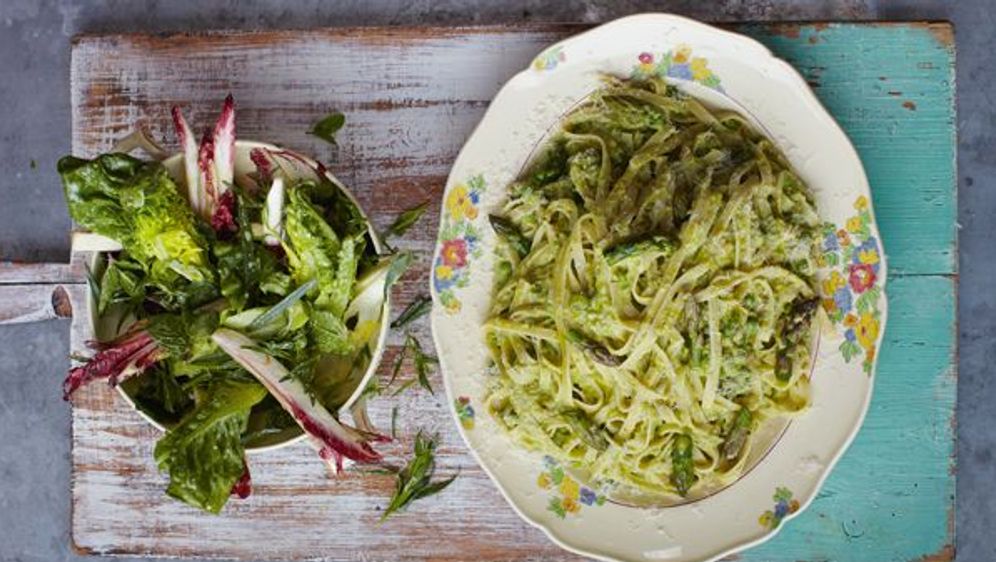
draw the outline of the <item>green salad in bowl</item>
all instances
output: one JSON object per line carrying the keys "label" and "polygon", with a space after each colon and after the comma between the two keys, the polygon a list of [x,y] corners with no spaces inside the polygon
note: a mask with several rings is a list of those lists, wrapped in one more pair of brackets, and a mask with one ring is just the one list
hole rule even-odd
{"label": "green salad in bowl", "polygon": [[[230,95],[216,124],[198,141],[177,107],[172,112],[182,152],[170,158],[144,134],[131,137],[154,158],[145,161],[126,154],[130,144],[88,160],[67,155],[58,165],[71,218],[105,244],[90,267],[90,305],[95,337],[92,357],[71,369],[63,385],[67,400],[81,387],[99,379],[115,386],[150,421],[166,431],[155,446],[155,462],[170,478],[167,494],[210,512],[219,512],[233,494],[245,497],[251,489],[246,451],[282,445],[303,436],[332,470],[341,471],[344,457],[357,462],[377,462],[381,457],[370,444],[385,439],[368,422],[361,395],[378,362],[388,329],[388,290],[407,262],[405,254],[390,254],[351,194],[318,162],[271,144],[236,140],[234,105]],[[338,411],[352,407],[355,428],[339,421]]]}

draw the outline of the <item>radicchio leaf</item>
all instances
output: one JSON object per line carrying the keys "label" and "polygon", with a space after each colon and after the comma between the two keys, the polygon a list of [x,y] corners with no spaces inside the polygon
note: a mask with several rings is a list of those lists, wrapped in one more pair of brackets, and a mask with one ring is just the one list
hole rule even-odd
{"label": "radicchio leaf", "polygon": [[256,167],[257,175],[257,183],[264,185],[273,179],[273,164],[268,155],[268,151],[261,148],[253,148],[250,152],[250,159]]}
{"label": "radicchio leaf", "polygon": [[250,471],[247,463],[244,459],[243,464],[244,468],[243,473],[232,488],[232,495],[233,495],[241,499],[246,499],[252,494],[252,484]]}
{"label": "radicchio leaf", "polygon": [[230,93],[224,101],[221,113],[213,129],[213,147],[214,151],[213,160],[215,168],[215,182],[219,194],[224,193],[232,185],[234,178],[235,141],[236,137],[234,101],[233,97]]}
{"label": "radicchio leaf", "polygon": [[309,437],[309,442],[334,473],[341,472],[343,456],[363,464],[380,461],[382,456],[370,446],[370,441],[389,441],[386,436],[368,433],[343,425],[323,406],[314,402],[301,382],[290,376],[288,370],[279,362],[270,356],[258,350],[256,342],[240,333],[227,329],[219,329],[211,337],[219,347],[259,380],[293,418]]}
{"label": "radicchio leaf", "polygon": [[201,212],[201,216],[209,221],[213,215],[218,193],[216,186],[216,178],[214,162],[214,136],[211,131],[205,131],[200,143],[198,153],[198,161],[199,183],[202,197],[205,204]]}
{"label": "radicchio leaf", "polygon": [[72,394],[80,387],[98,379],[106,379],[112,387],[126,378],[142,372],[165,355],[156,342],[146,330],[140,329],[128,333],[114,341],[100,345],[100,351],[86,363],[70,370],[63,384],[63,398],[68,401]]}
{"label": "radicchio leaf", "polygon": [[197,142],[193,132],[177,106],[172,106],[172,115],[178,138],[183,152],[185,177],[187,185],[189,203],[195,212],[204,217],[207,203],[201,184],[199,169],[199,158]]}
{"label": "radicchio leaf", "polygon": [[228,190],[223,193],[219,198],[211,217],[211,226],[214,231],[220,235],[238,232],[238,226],[235,219],[235,211],[236,199],[234,191]]}

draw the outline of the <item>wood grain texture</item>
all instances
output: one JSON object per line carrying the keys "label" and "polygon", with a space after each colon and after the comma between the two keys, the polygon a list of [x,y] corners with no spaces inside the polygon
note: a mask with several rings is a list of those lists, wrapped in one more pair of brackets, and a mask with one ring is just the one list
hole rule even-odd
{"label": "wood grain texture", "polygon": [[68,318],[72,316],[73,312],[69,290],[76,289],[83,285],[60,285],[30,284],[0,284],[0,325],[9,324],[32,322],[56,318]]}
{"label": "wood grain texture", "polygon": [[32,263],[5,261],[0,262],[0,285],[15,284],[62,283],[81,283],[86,281],[85,265],[80,254],[73,254],[69,264],[51,263]]}
{"label": "wood grain texture", "polygon": [[[894,273],[888,288],[891,316],[881,357],[875,398],[866,426],[810,510],[789,524],[774,540],[743,555],[747,560],[909,560],[953,552],[949,513],[953,506],[954,306],[955,265],[952,48],[942,27],[912,24],[895,26],[839,25],[742,27],[797,66],[857,145],[871,178],[878,218]],[[440,197],[451,162],[501,84],[548,44],[580,28],[562,27],[411,29],[336,29],[315,31],[155,36],[128,35],[83,37],[74,43],[72,64],[73,150],[81,156],[97,155],[141,120],[166,139],[169,106],[179,102],[199,128],[205,126],[228,91],[237,98],[239,137],[273,141],[330,160],[332,170],[353,190],[379,227],[387,225],[398,211],[428,199],[433,211],[398,244],[417,253],[418,262],[396,291],[396,312],[425,291]],[[220,517],[206,516],[163,496],[165,478],[157,473],[151,455],[157,433],[112,392],[94,386],[80,391],[73,408],[73,541],[78,550],[88,553],[283,559],[385,560],[563,560],[571,557],[518,518],[474,462],[456,432],[443,399],[415,390],[400,400],[374,400],[373,422],[386,427],[393,404],[400,405],[401,444],[387,451],[395,460],[410,447],[411,430],[421,426],[441,432],[440,473],[462,472],[450,490],[379,526],[375,522],[393,487],[391,478],[354,471],[333,482],[304,444],[252,457],[255,494],[246,502],[233,501]],[[348,120],[337,153],[304,131],[331,108],[345,112]],[[73,318],[72,348],[79,351],[89,332],[82,313]],[[381,371],[384,375],[401,339],[395,333]],[[421,322],[415,331],[428,343],[428,328]]]}

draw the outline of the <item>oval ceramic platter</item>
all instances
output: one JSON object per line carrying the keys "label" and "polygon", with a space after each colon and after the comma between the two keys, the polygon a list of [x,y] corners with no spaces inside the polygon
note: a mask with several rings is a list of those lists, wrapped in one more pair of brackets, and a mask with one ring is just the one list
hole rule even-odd
{"label": "oval ceramic platter", "polygon": [[[752,39],[672,15],[648,14],[617,20],[549,47],[503,87],[457,159],[448,180],[431,278],[433,299],[432,326],[448,396],[463,436],[477,459],[518,513],[566,549],[603,560],[709,561],[766,540],[809,503],[860,427],[871,396],[876,355],[886,323],[885,261],[872,209],[868,183],[855,149],[797,72]],[[672,507],[636,507],[616,502],[609,490],[591,488],[553,460],[518,448],[498,429],[481,404],[489,381],[489,356],[482,332],[491,299],[495,238],[486,216],[502,206],[506,186],[517,177],[537,147],[567,112],[596,88],[602,73],[625,77],[658,76],[714,107],[737,109],[777,144],[813,192],[825,226],[819,276],[824,310],[811,378],[812,407],[786,426],[738,481],[720,491]]]}

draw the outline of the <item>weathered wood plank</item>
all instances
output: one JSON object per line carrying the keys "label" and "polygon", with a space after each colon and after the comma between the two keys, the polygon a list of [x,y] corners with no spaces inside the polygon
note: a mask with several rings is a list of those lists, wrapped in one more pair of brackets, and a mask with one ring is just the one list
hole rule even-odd
{"label": "weathered wood plank", "polygon": [[[790,562],[800,560],[845,560],[852,561],[919,560],[922,555],[950,553],[954,540],[954,478],[953,409],[956,389],[954,279],[940,276],[898,276],[888,281],[889,323],[882,346],[872,404],[860,434],[832,473],[809,510],[774,540],[744,554],[743,560],[762,562]],[[942,556],[929,560],[950,560]]]}
{"label": "weathered wood plank", "polygon": [[[744,555],[749,560],[906,560],[944,550],[953,539],[946,519],[952,504],[953,334],[954,208],[951,52],[945,29],[916,24],[881,28],[867,25],[747,27],[748,31],[797,65],[858,145],[872,182],[876,206],[894,277],[889,286],[892,316],[881,359],[877,392],[865,429],[815,505],[771,542]],[[449,165],[500,85],[545,46],[579,28],[358,29],[197,35],[84,37],[74,44],[72,71],[73,149],[83,156],[106,150],[141,119],[162,136],[168,129],[168,107],[183,103],[199,127],[208,123],[223,95],[232,90],[238,103],[239,136],[281,143],[332,160],[332,169],[354,190],[379,227],[388,224],[396,212],[427,199],[433,201],[432,212],[399,245],[417,252],[418,262],[396,291],[396,312],[427,287],[425,281],[438,219],[437,210]],[[306,446],[297,446],[252,458],[256,493],[247,503],[235,502],[219,517],[208,517],[167,499],[150,455],[156,432],[107,389],[87,388],[75,400],[73,419],[73,540],[84,552],[265,558],[559,560],[567,556],[536,530],[519,520],[470,457],[456,433],[442,399],[416,390],[399,402],[405,435],[394,457],[407,449],[413,428],[423,425],[441,432],[440,472],[463,471],[451,490],[378,527],[375,520],[392,484],[383,476],[356,474],[331,483]],[[330,108],[348,114],[338,153],[304,132]],[[72,333],[74,351],[89,336],[84,314],[75,314]],[[374,423],[387,425],[393,400],[381,399],[373,404]],[[402,337],[394,334],[381,373],[387,369]],[[415,331],[427,341],[428,329],[420,322]]]}
{"label": "weathered wood plank", "polygon": [[851,139],[863,161],[873,193],[876,216],[889,260],[890,274],[949,274],[957,271],[956,238],[954,64],[954,47],[951,24],[900,25],[879,23],[860,27],[841,24],[777,28],[761,26],[748,28],[747,32],[797,68]]}
{"label": "weathered wood plank", "polygon": [[85,262],[80,254],[73,254],[68,264],[56,263],[35,263],[0,261],[0,285],[12,284],[65,283],[78,283],[85,282],[86,278]]}
{"label": "weathered wood plank", "polygon": [[31,285],[16,284],[0,284],[0,325],[31,322],[57,318],[68,318],[72,316],[73,312],[69,289],[78,289],[79,285],[58,285],[37,284]]}

